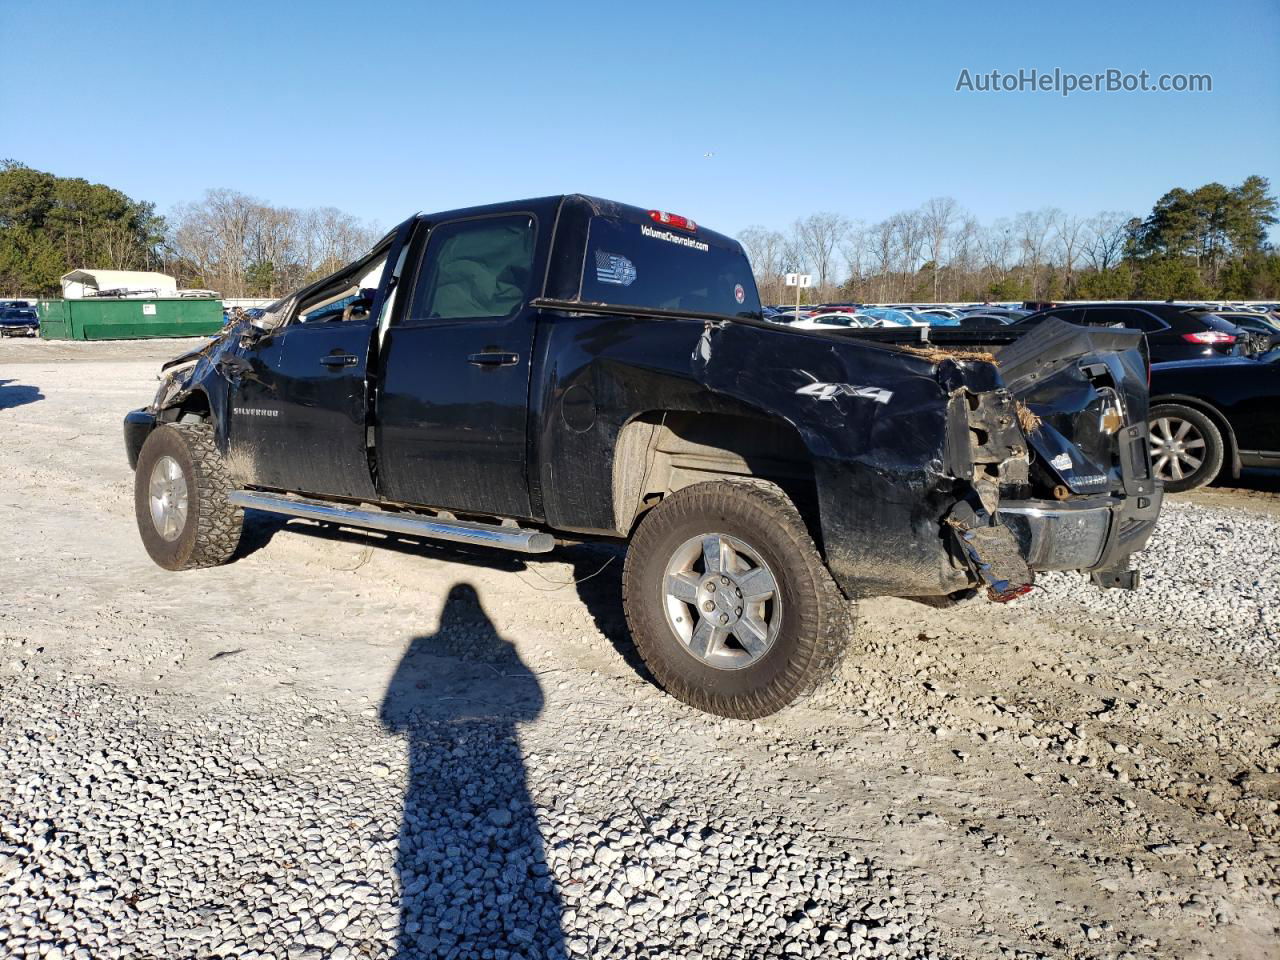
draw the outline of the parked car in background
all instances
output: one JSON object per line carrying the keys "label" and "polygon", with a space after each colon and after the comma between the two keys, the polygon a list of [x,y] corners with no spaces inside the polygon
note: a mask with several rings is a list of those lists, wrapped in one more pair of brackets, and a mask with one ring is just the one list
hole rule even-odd
{"label": "parked car in background", "polygon": [[808,318],[812,315],[804,309],[798,312],[794,310],[775,310],[772,313],[764,316],[764,319],[778,324],[789,325]]}
{"label": "parked car in background", "polygon": [[1034,325],[1051,318],[1088,326],[1122,326],[1146,332],[1152,362],[1156,363],[1216,356],[1244,355],[1261,352],[1262,346],[1233,324],[1220,318],[1207,307],[1176,303],[1148,302],[1100,302],[1065,305],[1034,313],[1016,322],[1025,325]]}
{"label": "parked car in background", "polygon": [[979,316],[997,318],[1006,323],[1014,323],[1028,316],[1028,312],[1017,308],[1008,308],[996,306],[997,307],[973,308],[968,309],[961,314],[961,320],[966,316]]}
{"label": "parked car in background", "polygon": [[793,320],[789,325],[793,329],[815,329],[820,330],[834,328],[857,328],[869,326],[868,322],[855,314],[841,311],[831,311]]}
{"label": "parked car in background", "polygon": [[1216,315],[1229,322],[1247,333],[1256,336],[1265,345],[1264,351],[1280,345],[1280,321],[1274,319],[1267,313],[1255,311],[1226,311],[1218,310]]}
{"label": "parked car in background", "polygon": [[867,307],[859,311],[858,315],[871,318],[876,326],[927,326],[927,322],[914,319],[903,311],[889,308],[875,307]]}
{"label": "parked car in background", "polygon": [[1015,319],[1001,313],[990,314],[986,313],[969,313],[962,314],[958,321],[958,325],[964,329],[989,329],[1005,327],[1013,323]]}
{"label": "parked car in background", "polygon": [[942,313],[934,312],[906,311],[910,317],[930,326],[959,326],[960,322],[958,318]]}
{"label": "parked car in background", "polygon": [[1151,367],[1150,404],[1150,437],[1153,471],[1169,492],[1180,492],[1209,484],[1225,467],[1234,478],[1246,467],[1280,467],[1280,349],[1258,357],[1239,356],[1158,363]]}
{"label": "parked car in background", "polygon": [[958,311],[948,308],[928,308],[919,312],[932,316],[936,316],[958,321],[961,315]]}
{"label": "parked car in background", "polygon": [[0,308],[0,336],[37,336],[39,332],[39,322],[37,312],[31,307],[7,305]]}

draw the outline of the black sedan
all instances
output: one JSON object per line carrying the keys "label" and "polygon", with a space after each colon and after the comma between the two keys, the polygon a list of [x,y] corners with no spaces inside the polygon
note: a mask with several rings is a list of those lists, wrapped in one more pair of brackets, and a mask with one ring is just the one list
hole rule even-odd
{"label": "black sedan", "polygon": [[0,336],[34,336],[39,334],[39,323],[36,311],[28,307],[10,306],[0,307]]}
{"label": "black sedan", "polygon": [[1232,476],[1239,476],[1242,467],[1280,467],[1280,348],[1255,358],[1241,357],[1158,363],[1151,366],[1150,442],[1154,471],[1169,492],[1181,492],[1210,483],[1226,465]]}
{"label": "black sedan", "polygon": [[1123,326],[1146,332],[1152,362],[1156,363],[1221,355],[1238,355],[1256,353],[1262,346],[1253,337],[1204,307],[1177,303],[1135,302],[1071,303],[1040,311],[1016,322],[1021,325],[1033,325],[1052,317],[1081,325]]}

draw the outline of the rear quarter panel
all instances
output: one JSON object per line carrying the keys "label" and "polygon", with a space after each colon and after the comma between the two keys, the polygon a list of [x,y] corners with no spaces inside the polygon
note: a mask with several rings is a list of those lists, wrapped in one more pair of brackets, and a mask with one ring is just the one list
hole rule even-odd
{"label": "rear quarter panel", "polygon": [[[790,331],[762,323],[546,314],[540,324],[537,353],[544,373],[535,375],[535,415],[539,430],[533,461],[547,524],[563,530],[623,536],[612,500],[614,453],[620,431],[629,421],[651,411],[683,411],[732,414],[786,422],[799,436],[811,456],[820,512],[820,536],[832,571],[847,593],[940,593],[966,586],[966,576],[951,566],[941,535],[942,517],[954,502],[953,479],[945,475],[943,462],[948,398],[929,361],[909,354],[816,333]],[[797,390],[823,383],[880,389],[885,401],[841,393],[826,398]]]}

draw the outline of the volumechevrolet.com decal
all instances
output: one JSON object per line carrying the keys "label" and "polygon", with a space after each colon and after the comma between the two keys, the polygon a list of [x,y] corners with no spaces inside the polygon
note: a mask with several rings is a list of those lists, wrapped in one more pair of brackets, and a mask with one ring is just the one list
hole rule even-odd
{"label": "volumechevrolet.com decal", "polygon": [[709,252],[709,244],[695,239],[677,234],[670,231],[657,230],[645,224],[641,226],[641,232],[645,236],[683,246],[703,252]]}

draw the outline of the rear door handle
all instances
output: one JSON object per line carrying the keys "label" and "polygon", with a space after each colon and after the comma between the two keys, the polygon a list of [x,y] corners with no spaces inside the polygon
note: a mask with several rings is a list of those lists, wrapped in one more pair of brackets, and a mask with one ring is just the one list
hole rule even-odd
{"label": "rear door handle", "polygon": [[331,354],[322,357],[320,361],[322,365],[329,367],[342,367],[355,365],[359,360],[356,356],[348,354]]}
{"label": "rear door handle", "polygon": [[514,365],[519,362],[518,354],[506,352],[482,352],[470,355],[468,359],[471,364],[479,366],[503,366]]}

